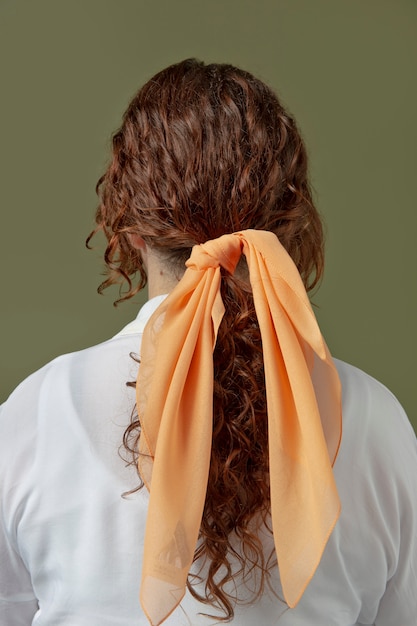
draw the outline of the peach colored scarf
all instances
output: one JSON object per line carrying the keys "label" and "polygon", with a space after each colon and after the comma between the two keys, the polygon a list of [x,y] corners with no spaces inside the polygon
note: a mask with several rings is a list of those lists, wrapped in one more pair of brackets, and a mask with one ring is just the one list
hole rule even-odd
{"label": "peach colored scarf", "polygon": [[248,230],[221,237],[194,247],[183,278],[151,317],[144,331],[137,387],[137,403],[141,424],[139,471],[150,493],[145,540],[141,590],[142,606],[152,626],[160,625],[182,600],[198,537],[207,487],[212,435],[213,352],[224,309],[220,291],[220,266],[233,273],[242,253],[246,256],[255,306],[262,338],[269,428],[271,515],[275,546],[284,597],[290,608],[296,606],[319,564],[323,551],[340,513],[340,504],[332,470],[341,439],[341,401],[338,375],[313,313],[299,273],[291,258],[272,232]]}

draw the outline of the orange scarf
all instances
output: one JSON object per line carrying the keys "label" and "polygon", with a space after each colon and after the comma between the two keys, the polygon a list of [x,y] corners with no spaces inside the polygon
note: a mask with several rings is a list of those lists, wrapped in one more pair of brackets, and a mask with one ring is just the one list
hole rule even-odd
{"label": "orange scarf", "polygon": [[151,317],[144,332],[137,386],[137,405],[141,423],[139,471],[150,493],[145,539],[141,592],[142,606],[152,626],[160,625],[181,601],[196,547],[206,494],[212,441],[213,355],[218,329],[225,311],[220,292],[220,266],[233,273],[243,251],[246,258],[262,340],[268,413],[271,515],[275,546],[284,597],[290,608],[296,606],[319,564],[323,551],[340,513],[340,504],[332,470],[341,439],[341,396],[338,374],[319,329],[301,278],[293,261],[272,231],[247,230],[222,237],[194,247],[183,278]]}

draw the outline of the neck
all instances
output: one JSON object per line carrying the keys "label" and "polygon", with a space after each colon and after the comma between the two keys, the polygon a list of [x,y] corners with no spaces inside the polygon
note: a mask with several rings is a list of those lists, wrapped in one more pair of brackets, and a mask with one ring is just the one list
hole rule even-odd
{"label": "neck", "polygon": [[161,295],[164,295],[172,291],[179,281],[181,276],[174,275],[170,267],[160,259],[161,258],[149,252],[148,249],[147,260],[148,294],[150,298]]}

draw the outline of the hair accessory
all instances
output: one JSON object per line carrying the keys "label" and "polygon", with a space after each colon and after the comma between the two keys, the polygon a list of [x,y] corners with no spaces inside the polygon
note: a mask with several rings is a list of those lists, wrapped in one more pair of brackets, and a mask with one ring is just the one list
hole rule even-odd
{"label": "hair accessory", "polygon": [[272,232],[249,230],[223,236],[194,247],[182,279],[151,317],[144,332],[137,386],[137,404],[142,428],[139,447],[139,471],[150,493],[141,584],[141,604],[151,624],[159,626],[176,607],[184,595],[188,573],[192,564],[204,507],[211,453],[213,388],[213,352],[224,309],[220,291],[220,265],[233,273],[242,253],[246,257],[263,346],[269,434],[271,509],[272,526],[283,594],[289,607],[296,606],[319,564],[326,544],[340,514],[340,504],[332,469],[341,440],[341,391],[337,371],[320,331],[299,273],[290,256]]}

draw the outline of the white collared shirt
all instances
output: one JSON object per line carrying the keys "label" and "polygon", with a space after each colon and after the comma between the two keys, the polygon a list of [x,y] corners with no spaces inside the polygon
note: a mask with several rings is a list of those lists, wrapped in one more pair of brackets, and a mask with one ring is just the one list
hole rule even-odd
{"label": "white collared shirt", "polygon": [[[0,626],[148,626],[138,601],[148,494],[145,488],[124,499],[121,495],[139,484],[135,468],[128,467],[119,455],[123,434],[134,409],[135,391],[125,383],[136,379],[138,365],[131,353],[139,354],[142,330],[163,296],[147,302],[133,322],[110,340],[83,351],[61,356],[27,378],[0,409]],[[319,566],[298,607],[290,610],[272,593],[267,591],[258,603],[236,608],[234,624],[241,626],[349,626],[364,624],[380,626],[415,626],[417,622],[417,448],[415,435],[399,403],[385,387],[356,368],[336,360],[343,391],[343,439],[334,470],[343,511]],[[181,605],[166,621],[167,626],[211,625],[217,622],[198,614],[212,609],[197,602],[187,593]],[[279,579],[277,569],[271,581],[279,596]]]}

